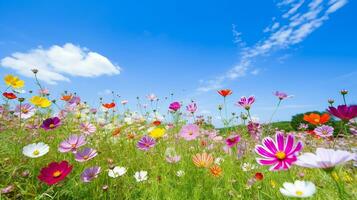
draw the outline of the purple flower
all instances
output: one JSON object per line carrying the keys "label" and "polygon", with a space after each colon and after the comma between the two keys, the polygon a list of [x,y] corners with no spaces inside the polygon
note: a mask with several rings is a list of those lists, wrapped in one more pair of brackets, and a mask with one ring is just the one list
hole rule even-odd
{"label": "purple flower", "polygon": [[239,101],[235,104],[238,106],[240,106],[247,110],[248,110],[252,107],[251,106],[255,101],[255,97],[253,96],[248,97],[248,98],[244,96],[242,97],[241,97]]}
{"label": "purple flower", "polygon": [[194,113],[197,111],[197,104],[194,102],[192,102],[192,103],[187,106],[186,105],[186,110],[191,113],[193,114]]}
{"label": "purple flower", "polygon": [[61,120],[57,117],[52,117],[54,118],[49,118],[43,121],[42,126],[41,124],[41,128],[42,128],[47,131],[50,130],[54,129],[61,125]]}
{"label": "purple flower", "polygon": [[259,139],[262,131],[262,128],[260,124],[256,122],[249,121],[247,127],[248,131],[253,138],[257,140]]}
{"label": "purple flower", "polygon": [[95,166],[93,167],[92,167],[85,169],[81,175],[81,180],[86,183],[90,182],[95,178],[97,178],[99,173],[100,173],[101,169],[101,167]]}
{"label": "purple flower", "polygon": [[226,140],[226,145],[230,148],[234,147],[240,140],[241,139],[239,135],[231,135],[233,136],[229,136]]}
{"label": "purple flower", "polygon": [[148,151],[151,148],[155,146],[156,142],[152,137],[145,135],[144,137],[139,140],[137,144],[137,148],[144,151]]}
{"label": "purple flower", "polygon": [[195,124],[189,124],[184,126],[183,126],[180,131],[179,135],[186,140],[189,141],[196,139],[200,134],[200,130],[198,126]]}
{"label": "purple flower", "polygon": [[292,96],[288,96],[286,93],[277,91],[274,93],[272,93],[280,99],[278,100],[283,100]]}
{"label": "purple flower", "polygon": [[75,160],[79,162],[84,162],[89,160],[93,158],[97,155],[97,151],[95,149],[89,148],[85,148],[84,150],[80,151],[75,154]]}
{"label": "purple flower", "polygon": [[75,105],[79,104],[81,100],[79,96],[73,96],[68,102],[69,104],[74,105]]}
{"label": "purple flower", "polygon": [[357,117],[357,105],[349,105],[351,106],[343,105],[339,105],[337,108],[333,107],[329,107],[329,109],[327,109],[328,112],[338,118],[345,121],[348,121],[352,119]]}
{"label": "purple flower", "polygon": [[314,129],[315,134],[323,138],[330,137],[333,135],[334,129],[333,127],[327,125],[324,125],[320,126]]}
{"label": "purple flower", "polygon": [[71,135],[69,138],[60,143],[58,150],[63,153],[71,151],[74,153],[76,153],[76,150],[80,147],[86,144],[85,137],[83,135],[77,136],[79,135]]}
{"label": "purple flower", "polygon": [[257,158],[257,162],[261,165],[271,165],[270,170],[286,170],[290,168],[293,163],[297,161],[297,153],[301,151],[303,147],[302,141],[298,141],[296,145],[294,144],[295,142],[294,136],[291,134],[288,135],[286,141],[282,132],[277,132],[275,138],[275,142],[271,137],[266,137],[263,141],[263,145],[256,145],[255,149],[256,153],[264,158]]}
{"label": "purple flower", "polygon": [[169,105],[169,109],[172,111],[176,111],[175,112],[181,108],[181,104],[178,102],[174,102]]}

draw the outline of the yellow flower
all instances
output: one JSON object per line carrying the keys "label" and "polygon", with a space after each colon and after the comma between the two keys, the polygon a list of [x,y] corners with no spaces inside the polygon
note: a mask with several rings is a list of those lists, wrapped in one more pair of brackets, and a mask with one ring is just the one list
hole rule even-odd
{"label": "yellow flower", "polygon": [[276,187],[276,182],[273,180],[271,180],[270,183],[273,189],[274,188]]}
{"label": "yellow flower", "polygon": [[4,80],[5,84],[14,88],[19,89],[17,88],[22,88],[24,85],[24,81],[19,79],[19,77],[11,75],[6,75],[4,78]]}
{"label": "yellow flower", "polygon": [[51,100],[50,102],[47,98],[38,96],[33,96],[29,101],[36,106],[42,107],[43,108],[47,108],[47,107],[51,106]]}
{"label": "yellow flower", "polygon": [[157,128],[159,127],[156,128],[151,131],[149,135],[153,138],[158,139],[156,138],[161,138],[165,133],[165,129],[163,128]]}

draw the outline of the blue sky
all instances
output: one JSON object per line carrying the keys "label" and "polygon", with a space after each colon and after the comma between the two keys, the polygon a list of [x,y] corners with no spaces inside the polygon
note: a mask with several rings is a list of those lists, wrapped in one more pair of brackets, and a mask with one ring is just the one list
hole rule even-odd
{"label": "blue sky", "polygon": [[216,89],[230,88],[235,92],[229,100],[231,112],[240,112],[239,108],[232,106],[242,95],[256,95],[257,101],[251,112],[263,121],[268,119],[276,102],[271,92],[278,90],[293,94],[294,98],[287,100],[276,116],[276,120],[286,120],[296,113],[312,110],[323,110],[327,107],[326,100],[331,97],[341,102],[337,92],[341,89],[350,89],[349,102],[356,103],[357,96],[357,82],[355,78],[357,74],[357,30],[355,23],[357,5],[355,1],[337,0],[277,0],[225,1],[95,1],[0,1],[0,74],[10,73],[19,75],[27,81],[27,88],[31,88],[33,80],[27,72],[36,64],[40,69],[40,78],[53,93],[58,94],[64,90],[75,91],[93,105],[101,95],[109,102],[112,98],[104,91],[113,90],[134,104],[136,96],[144,97],[150,92],[162,97],[175,92],[174,99],[187,101],[194,98],[199,104],[201,112],[216,115],[216,107],[222,100],[216,93]]}

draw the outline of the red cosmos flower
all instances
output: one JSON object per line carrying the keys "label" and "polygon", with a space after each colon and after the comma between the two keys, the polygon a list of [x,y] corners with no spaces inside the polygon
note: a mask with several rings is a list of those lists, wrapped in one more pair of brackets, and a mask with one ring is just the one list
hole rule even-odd
{"label": "red cosmos flower", "polygon": [[264,175],[262,173],[258,172],[255,174],[255,179],[259,181],[263,180],[264,179]]}
{"label": "red cosmos flower", "polygon": [[216,91],[222,96],[224,97],[228,96],[232,94],[232,90],[228,89],[224,89]]}
{"label": "red cosmos flower", "polygon": [[63,95],[61,98],[61,100],[66,101],[66,102],[72,99],[72,95],[70,94],[68,95]]}
{"label": "red cosmos flower", "polygon": [[108,109],[114,108],[116,105],[113,101],[112,103],[108,103],[102,104],[102,106]]}
{"label": "red cosmos flower", "polygon": [[3,95],[5,97],[8,99],[16,99],[17,97],[14,93],[10,92],[4,92]]}
{"label": "red cosmos flower", "polygon": [[41,169],[40,174],[38,177],[39,180],[47,184],[47,185],[51,185],[55,184],[60,181],[64,179],[72,170],[73,165],[68,165],[70,164],[66,161],[61,161],[60,163],[54,162],[50,163],[48,166]]}
{"label": "red cosmos flower", "polygon": [[156,126],[157,126],[161,125],[161,121],[157,120],[151,123]]}

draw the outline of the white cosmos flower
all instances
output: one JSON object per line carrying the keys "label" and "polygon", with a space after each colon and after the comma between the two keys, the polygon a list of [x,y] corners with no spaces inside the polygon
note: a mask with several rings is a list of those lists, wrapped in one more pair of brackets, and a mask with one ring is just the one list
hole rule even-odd
{"label": "white cosmos flower", "polygon": [[280,192],[285,196],[291,197],[304,198],[310,197],[316,192],[316,188],[314,184],[311,182],[300,181],[298,180],[293,183],[290,183],[286,182],[283,184],[283,188],[280,188]]}
{"label": "white cosmos flower", "polygon": [[46,144],[42,142],[38,143],[36,143],[30,144],[24,147],[23,148],[23,154],[28,157],[33,158],[41,157],[42,156],[48,153],[49,149],[49,146]]}
{"label": "white cosmos flower", "polygon": [[185,172],[182,170],[178,170],[180,171],[177,171],[176,175],[179,177],[181,177],[185,175]]}
{"label": "white cosmos flower", "polygon": [[127,171],[128,170],[124,167],[114,167],[114,168],[109,170],[108,175],[109,177],[116,178],[120,176],[123,176]]}
{"label": "white cosmos flower", "polygon": [[256,167],[256,166],[250,163],[244,163],[242,166],[242,170],[245,172],[247,172],[255,169]]}
{"label": "white cosmos flower", "polygon": [[349,161],[354,159],[355,156],[356,155],[347,151],[338,150],[321,148],[317,148],[316,152],[315,154],[311,153],[305,153],[298,157],[298,159],[296,163],[295,164],[299,166],[310,168],[331,168],[337,165],[342,164]]}
{"label": "white cosmos flower", "polygon": [[136,172],[134,176],[137,182],[142,182],[147,180],[148,178],[148,172],[146,171],[138,171],[140,172]]}

